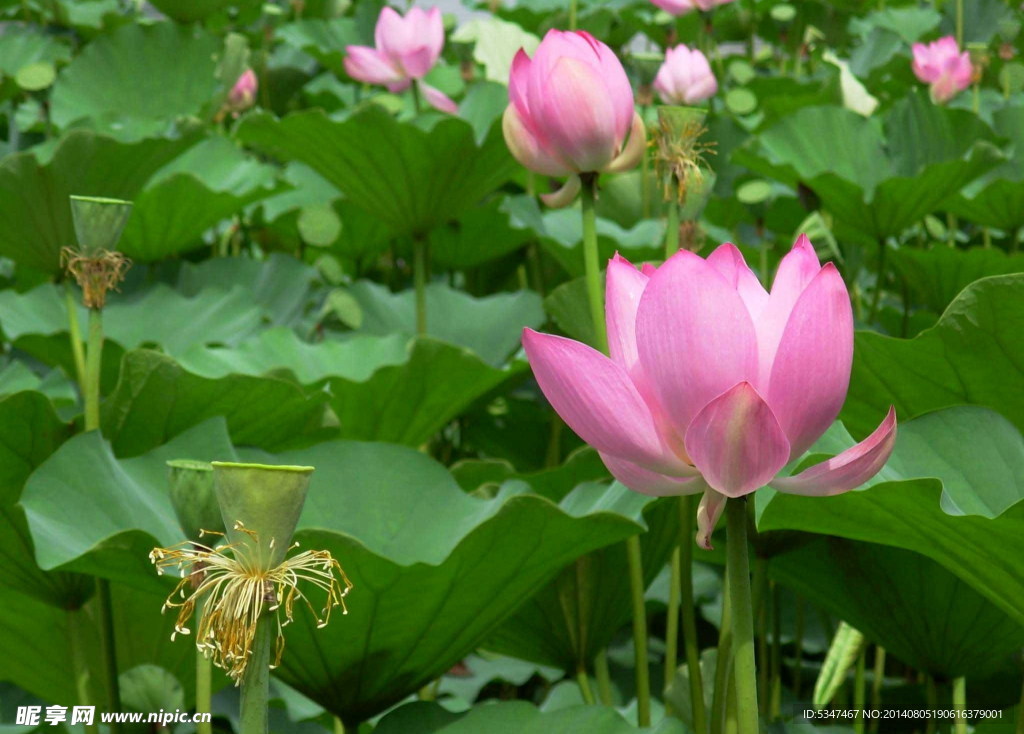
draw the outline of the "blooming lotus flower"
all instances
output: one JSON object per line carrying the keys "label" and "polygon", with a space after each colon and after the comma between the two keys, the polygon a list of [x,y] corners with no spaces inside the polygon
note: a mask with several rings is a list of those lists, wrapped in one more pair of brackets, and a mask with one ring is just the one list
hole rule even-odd
{"label": "blooming lotus flower", "polygon": [[633,92],[623,67],[609,47],[586,32],[549,30],[531,59],[521,48],[514,58],[509,81],[510,102],[503,116],[504,135],[512,154],[527,168],[546,176],[570,176],[567,184],[557,193],[544,198],[551,205],[569,204],[580,189],[580,174],[629,170],[637,165],[646,149],[644,124],[634,108]]}
{"label": "blooming lotus flower", "polygon": [[252,69],[247,69],[237,80],[229,92],[227,102],[228,107],[236,115],[240,112],[250,107],[254,104],[258,87],[258,79]]}
{"label": "blooming lotus flower", "polygon": [[415,81],[430,104],[443,112],[456,113],[457,105],[441,91],[424,83],[422,79],[434,66],[439,58],[444,45],[444,30],[440,8],[433,7],[426,11],[418,7],[410,8],[404,17],[391,7],[384,7],[379,15],[375,30],[375,47],[350,45],[346,47],[345,69],[350,76],[362,82],[386,86],[392,92],[404,91]]}
{"label": "blooming lotus flower", "polygon": [[704,11],[709,11],[717,6],[727,4],[734,0],[651,0],[653,4],[671,14],[675,16],[681,15],[695,10]]}
{"label": "blooming lotus flower", "polygon": [[912,68],[918,79],[930,85],[930,91],[933,101],[940,104],[948,101],[970,85],[973,77],[973,70],[969,53],[965,51],[961,53],[954,36],[946,36],[927,45],[916,43],[912,45],[913,59]]}
{"label": "blooming lotus flower", "polygon": [[897,424],[892,408],[879,427],[862,442],[828,460],[787,478],[778,474],[789,461],[802,455],[834,421],[845,399],[852,365],[853,323],[848,291],[833,263],[822,267],[808,239],[802,235],[781,262],[769,294],[761,285],[734,244],[723,244],[705,259],[683,249],[656,269],[647,265],[640,271],[618,255],[608,265],[606,284],[606,318],[610,356],[566,338],[524,330],[523,343],[538,384],[558,414],[585,441],[597,449],[610,473],[632,490],[654,496],[704,493],[698,512],[698,542],[705,547],[727,498],[743,497],[766,485],[786,493],[826,496],[857,488],[880,470],[893,450]]}
{"label": "blooming lotus flower", "polygon": [[684,43],[672,48],[667,49],[665,60],[659,69],[653,85],[665,103],[675,105],[691,105],[709,98],[717,92],[718,86],[706,56],[698,49],[689,49]]}

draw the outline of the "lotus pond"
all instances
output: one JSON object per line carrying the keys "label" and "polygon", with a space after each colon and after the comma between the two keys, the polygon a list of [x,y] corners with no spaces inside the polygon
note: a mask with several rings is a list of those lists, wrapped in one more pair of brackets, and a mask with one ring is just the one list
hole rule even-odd
{"label": "lotus pond", "polygon": [[1024,733],[1024,159],[1024,11],[1008,0],[452,0],[389,6],[379,0],[0,0],[0,734],[63,730],[77,734],[627,734]]}

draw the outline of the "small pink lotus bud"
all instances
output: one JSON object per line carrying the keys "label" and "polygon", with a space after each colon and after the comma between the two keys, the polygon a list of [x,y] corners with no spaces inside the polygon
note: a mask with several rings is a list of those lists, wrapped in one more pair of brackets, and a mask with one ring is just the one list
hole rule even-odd
{"label": "small pink lotus bud", "polygon": [[913,58],[912,68],[918,79],[930,85],[930,91],[933,101],[939,104],[947,102],[971,84],[973,76],[973,69],[968,51],[961,52],[953,36],[946,36],[927,45],[915,42],[912,47]]}
{"label": "small pink lotus bud", "polygon": [[672,15],[677,16],[688,13],[695,10],[702,11],[709,11],[718,6],[730,3],[734,0],[651,0],[653,4]]}
{"label": "small pink lotus bud", "polygon": [[252,106],[255,102],[256,95],[258,88],[258,79],[252,69],[247,69],[238,79],[230,91],[228,97],[228,106],[236,114]]}
{"label": "small pink lotus bud", "polygon": [[666,57],[655,78],[654,85],[664,103],[676,105],[691,105],[709,98],[717,92],[718,86],[706,56],[698,49],[689,49],[684,43],[666,51]]}

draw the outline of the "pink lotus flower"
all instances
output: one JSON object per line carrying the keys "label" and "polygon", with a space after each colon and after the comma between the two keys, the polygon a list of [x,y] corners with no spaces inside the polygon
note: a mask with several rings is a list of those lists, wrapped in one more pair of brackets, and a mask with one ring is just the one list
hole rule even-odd
{"label": "pink lotus flower", "polygon": [[258,80],[252,69],[247,69],[237,80],[229,92],[227,100],[227,106],[232,112],[236,114],[250,107],[254,104],[258,87]]}
{"label": "pink lotus flower", "polygon": [[444,30],[440,8],[433,7],[426,11],[418,7],[410,8],[404,17],[391,7],[383,7],[375,28],[375,47],[350,45],[346,47],[347,55],[344,60],[346,72],[353,78],[366,83],[383,85],[393,92],[403,91],[416,82],[430,104],[443,112],[456,113],[457,105],[441,91],[425,83],[421,80],[437,63],[444,45]]}
{"label": "pink lotus flower", "polygon": [[509,85],[510,103],[504,114],[503,129],[508,146],[518,161],[531,170],[547,176],[571,176],[564,188],[545,199],[551,206],[570,203],[580,188],[579,174],[628,170],[636,166],[643,154],[645,146],[644,124],[634,108],[633,92],[623,67],[609,47],[586,32],[549,30],[531,60],[521,48],[513,60]]}
{"label": "pink lotus flower", "polygon": [[681,15],[695,10],[704,11],[709,11],[718,6],[730,3],[734,0],[651,0],[653,4],[671,14],[675,16]]}
{"label": "pink lotus flower", "polygon": [[698,49],[691,50],[684,43],[666,50],[666,57],[655,78],[653,86],[666,104],[681,105],[690,105],[707,99],[717,92],[718,86],[706,56]]}
{"label": "pink lotus flower", "polygon": [[808,239],[802,235],[780,264],[770,293],[765,291],[734,244],[722,244],[706,260],[688,251],[679,251],[657,269],[647,265],[640,271],[618,255],[608,264],[606,286],[606,317],[610,357],[574,340],[524,330],[523,343],[538,384],[558,414],[585,441],[597,449],[611,474],[632,490],[655,496],[704,493],[698,512],[698,542],[706,547],[727,498],[742,497],[767,484],[782,492],[826,497],[858,487],[881,469],[892,451],[897,430],[894,410],[867,439],[831,459],[788,477],[777,476],[786,463],[802,455],[833,423],[845,399],[852,365],[853,323],[848,291],[834,264],[821,265]]}
{"label": "pink lotus flower", "polygon": [[913,59],[912,68],[918,79],[930,85],[930,91],[933,101],[940,104],[947,102],[969,86],[973,77],[973,70],[969,53],[965,51],[961,53],[954,36],[946,36],[927,45],[916,43],[912,45]]}

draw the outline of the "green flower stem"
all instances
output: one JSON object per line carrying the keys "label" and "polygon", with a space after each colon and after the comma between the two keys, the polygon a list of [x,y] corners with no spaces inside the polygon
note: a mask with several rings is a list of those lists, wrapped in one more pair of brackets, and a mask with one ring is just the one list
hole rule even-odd
{"label": "green flower stem", "polygon": [[854,722],[854,731],[858,734],[864,734],[864,718],[861,714],[865,706],[866,698],[865,666],[866,656],[866,650],[862,649],[858,656],[855,668],[854,681],[854,699],[853,708],[858,712]]}
{"label": "green flower stem", "polygon": [[607,653],[607,649],[602,649],[597,655],[595,659],[594,665],[598,691],[598,694],[602,704],[610,707],[613,703],[613,699],[611,681]]}
{"label": "green flower stem", "polygon": [[937,728],[937,720],[933,714],[938,704],[937,686],[934,678],[931,674],[926,674],[926,705],[931,713],[927,719],[926,734],[934,734]]}
{"label": "green flower stem", "polygon": [[89,315],[88,349],[86,354],[84,399],[85,407],[85,427],[86,431],[98,430],[100,426],[99,412],[101,367],[102,363],[103,334],[102,311],[90,308]]}
{"label": "green flower stem", "polygon": [[799,698],[800,692],[803,661],[802,657],[803,653],[802,647],[804,638],[805,628],[805,601],[802,595],[796,595],[796,609],[795,632],[794,647],[795,645],[795,659],[793,671],[793,694],[795,698]]}
{"label": "green flower stem", "polygon": [[771,659],[771,680],[769,716],[770,720],[775,721],[781,716],[781,691],[782,687],[781,676],[782,655],[781,634],[781,593],[776,583],[771,582],[772,610],[771,626],[772,632]]}
{"label": "green flower stem", "polygon": [[584,703],[592,706],[596,703],[585,667],[582,664],[577,667],[576,678]]}
{"label": "green flower stem", "polygon": [[[94,706],[89,689],[90,676],[84,650],[86,633],[83,627],[88,621],[82,608],[67,611],[70,654],[75,681],[76,691],[76,704],[80,706]],[[93,723],[84,727],[87,734],[98,734],[99,729],[95,719]]]}
{"label": "green flower stem", "polygon": [[417,116],[421,113],[422,106],[421,103],[419,85],[418,81],[414,81],[411,86],[411,90],[414,106],[414,110]]}
{"label": "green flower stem", "polygon": [[568,30],[576,30],[577,26],[578,8],[578,0],[569,0],[568,19]]}
{"label": "green flower stem", "polygon": [[[886,652],[884,648],[880,646],[876,646],[875,651],[871,697],[871,702],[872,708],[877,710],[881,708],[881,691],[884,680]],[[869,728],[871,732],[877,732],[878,728],[878,718],[872,718]]]}
{"label": "green flower stem", "polygon": [[877,278],[867,319],[869,323],[874,321],[879,308],[885,275],[887,255],[887,247],[884,239],[879,239],[879,253]]}
{"label": "green flower stem", "polygon": [[650,712],[650,687],[647,648],[647,634],[641,549],[639,536],[635,535],[626,540],[626,547],[628,556],[633,618],[633,630],[635,654],[635,665],[638,724],[641,728],[651,724]]}
{"label": "green flower stem", "polygon": [[[197,713],[210,713],[212,705],[212,661],[208,658],[197,648],[196,653],[196,689],[195,700]],[[197,734],[212,734],[212,721],[196,723]],[[202,613],[202,602],[198,601],[196,607],[196,618],[200,620]]]}
{"label": "green flower stem", "polygon": [[964,5],[963,0],[956,0],[956,39],[958,47],[962,49],[963,43],[964,15]]}
{"label": "green flower stem", "polygon": [[85,352],[81,336],[81,331],[76,304],[70,281],[65,281],[64,288],[65,304],[69,322],[69,336],[76,373],[76,379],[80,389],[84,395],[86,366]]}
{"label": "green flower stem", "polygon": [[413,264],[414,274],[417,334],[422,336],[427,334],[427,314],[426,295],[427,243],[423,237],[415,236],[413,240],[414,263]]}
{"label": "green flower stem", "polygon": [[704,700],[702,674],[700,666],[700,651],[698,645],[696,627],[696,615],[693,594],[693,534],[694,516],[693,497],[686,495],[680,497],[678,502],[682,540],[679,551],[680,558],[681,624],[689,676],[692,718],[695,734],[707,734],[707,717]]}
{"label": "green flower stem", "polygon": [[[85,405],[85,431],[99,430],[100,379],[102,363],[103,334],[102,311],[98,309],[89,309],[89,320],[88,348],[86,354],[85,383],[84,399]],[[102,648],[108,689],[108,706],[110,712],[121,712],[114,622],[112,608],[110,584],[107,579],[97,579],[97,601],[100,619]],[[120,723],[111,722],[111,730],[116,734],[122,729]]]}
{"label": "green flower stem", "polygon": [[[677,666],[678,632],[680,616],[681,574],[681,549],[678,545],[672,552],[670,568],[670,584],[668,604],[666,614],[666,629],[665,642],[666,646],[664,670],[664,688],[668,688],[674,678]],[[679,545],[686,543],[685,538]]]}
{"label": "green flower stem", "polygon": [[[643,218],[649,218],[651,211],[651,192],[649,171],[650,165],[649,161],[650,157],[645,149],[641,162],[641,210]],[[644,106],[640,113],[642,118],[646,119],[648,106]]]}
{"label": "green flower stem", "polygon": [[723,734],[730,687],[732,656],[731,605],[728,584],[723,587],[723,598],[722,611],[719,629],[719,635],[711,715],[711,734]]}
{"label": "green flower stem", "polygon": [[758,678],[759,709],[767,711],[768,707],[768,698],[767,694],[769,686],[768,674],[769,670],[768,659],[767,634],[768,601],[767,564],[765,559],[755,555],[752,577],[752,611],[755,627],[756,654],[755,659],[760,664],[757,668]]}
{"label": "green flower stem", "polygon": [[751,597],[747,542],[746,500],[742,499],[729,499],[726,506],[727,524],[727,580],[731,605],[731,620],[734,680],[736,688],[737,734],[758,734],[757,684],[754,651],[753,619]]}
{"label": "green flower stem", "polygon": [[582,216],[584,259],[586,281],[589,302],[596,341],[596,348],[607,354],[607,336],[604,309],[603,289],[596,229],[595,194],[597,179],[597,173],[581,174],[582,186]]}
{"label": "green flower stem", "polygon": [[966,678],[962,676],[954,679],[952,687],[952,700],[954,711],[957,711],[957,717],[954,721],[954,730],[955,734],[967,734],[967,719],[963,717],[963,712],[966,711]]}
{"label": "green flower stem", "polygon": [[272,619],[263,618],[257,628],[251,651],[251,655],[241,681],[240,724],[239,734],[267,734],[268,730],[269,666],[272,643]]}
{"label": "green flower stem", "polygon": [[664,244],[665,246],[665,259],[667,259],[676,253],[679,249],[679,206],[673,195],[667,206],[666,228]]}

